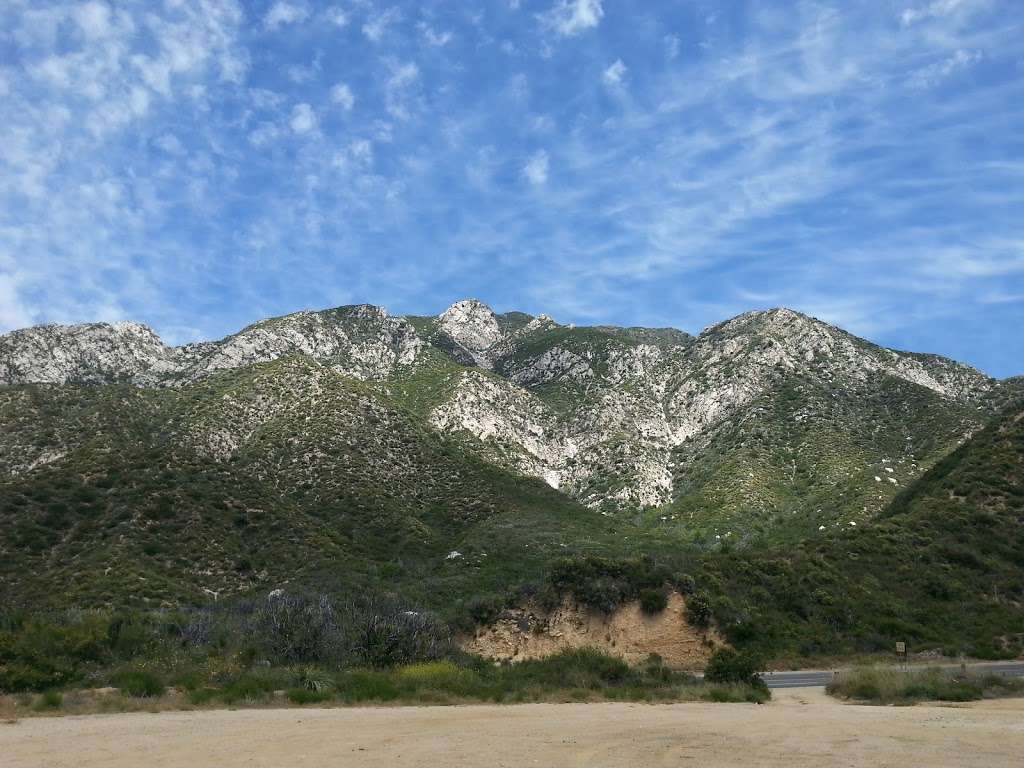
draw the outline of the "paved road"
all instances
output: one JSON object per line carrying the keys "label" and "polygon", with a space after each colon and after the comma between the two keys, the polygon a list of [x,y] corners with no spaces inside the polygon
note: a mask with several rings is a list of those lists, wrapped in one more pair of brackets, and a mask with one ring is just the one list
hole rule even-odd
{"label": "paved road", "polygon": [[[770,688],[820,687],[828,684],[837,672],[833,670],[804,670],[766,673],[762,676]],[[980,662],[967,664],[967,668],[973,672],[993,674],[1011,677],[1024,677],[1024,662]],[[939,665],[946,669],[958,669],[960,665]]]}

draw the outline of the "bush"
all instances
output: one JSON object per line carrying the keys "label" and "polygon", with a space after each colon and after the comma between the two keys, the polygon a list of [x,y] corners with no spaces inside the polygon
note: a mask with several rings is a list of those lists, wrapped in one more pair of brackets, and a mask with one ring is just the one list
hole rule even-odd
{"label": "bush", "polygon": [[165,686],[163,682],[158,676],[151,672],[143,670],[130,670],[114,676],[114,682],[123,694],[135,697],[156,697],[162,695],[165,691]]}
{"label": "bush", "polygon": [[692,595],[696,590],[696,584],[694,578],[688,574],[682,574],[675,579],[676,586],[680,593],[686,596]]}
{"label": "bush", "polygon": [[710,625],[712,616],[712,611],[710,598],[706,592],[698,592],[690,597],[686,603],[686,617],[689,623],[698,627],[705,628]]}
{"label": "bush", "polygon": [[505,600],[496,596],[477,596],[469,600],[466,605],[466,611],[475,625],[480,626],[491,624],[499,615],[505,606]]}
{"label": "bush", "polygon": [[33,709],[40,711],[52,710],[61,708],[63,704],[63,695],[56,691],[47,691],[40,696],[33,704]]}
{"label": "bush", "polygon": [[660,613],[666,609],[668,603],[667,596],[664,590],[648,588],[641,591],[639,598],[640,605],[643,611],[648,614],[656,614]]}
{"label": "bush", "polygon": [[887,668],[864,668],[842,672],[826,689],[830,695],[876,704],[903,704],[921,701],[950,701],[961,702],[1001,696],[1018,696],[1024,693],[1024,681],[993,676],[980,676],[955,670],[931,668],[908,670],[899,670]]}
{"label": "bush", "polygon": [[612,612],[623,602],[637,598],[644,589],[663,590],[665,585],[674,581],[672,572],[666,567],[647,557],[635,559],[611,559],[592,556],[580,556],[557,561],[551,568],[548,579],[551,590],[557,595],[570,595],[581,605],[606,613]]}
{"label": "bush", "polygon": [[739,683],[759,687],[765,687],[765,683],[761,678],[759,673],[762,665],[758,659],[751,654],[737,651],[730,648],[719,648],[712,656],[705,670],[705,679],[711,682],[730,683]]}
{"label": "bush", "polygon": [[356,660],[369,666],[378,668],[440,659],[448,653],[451,647],[451,638],[447,627],[428,614],[409,610],[400,610],[397,606],[378,603],[368,603],[352,613],[349,637],[351,651]]}
{"label": "bush", "polygon": [[242,675],[232,680],[216,695],[225,702],[231,704],[239,702],[255,703],[264,699],[273,691],[279,687],[280,680],[272,675],[250,674]]}
{"label": "bush", "polygon": [[257,610],[253,624],[255,639],[273,659],[286,662],[300,662],[323,661],[337,654],[340,635],[333,605],[325,595],[311,597],[300,595],[273,594]]}
{"label": "bush", "polygon": [[330,699],[332,695],[329,691],[323,690],[313,690],[303,687],[292,688],[287,691],[287,697],[294,703],[301,705],[315,703],[321,703]]}
{"label": "bush", "polygon": [[523,661],[509,668],[507,674],[521,682],[526,681],[551,689],[596,689],[605,684],[619,683],[626,679],[630,672],[629,666],[622,660],[590,648],[566,650],[543,659]]}

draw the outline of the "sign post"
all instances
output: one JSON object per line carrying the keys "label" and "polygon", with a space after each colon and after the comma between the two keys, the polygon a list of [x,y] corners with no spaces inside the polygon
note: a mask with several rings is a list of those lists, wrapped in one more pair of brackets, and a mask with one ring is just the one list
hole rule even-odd
{"label": "sign post", "polygon": [[896,647],[896,654],[904,666],[906,665],[907,655],[907,648],[906,643],[902,641],[898,641],[895,645]]}

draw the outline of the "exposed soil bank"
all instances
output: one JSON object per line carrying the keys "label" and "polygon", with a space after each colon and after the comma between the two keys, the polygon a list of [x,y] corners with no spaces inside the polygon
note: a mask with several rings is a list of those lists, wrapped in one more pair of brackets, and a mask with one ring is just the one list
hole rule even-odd
{"label": "exposed soil bank", "polygon": [[633,664],[643,661],[651,654],[657,654],[670,666],[682,669],[703,669],[712,652],[721,642],[714,633],[694,628],[685,620],[685,601],[679,593],[669,594],[667,608],[654,615],[645,614],[637,601],[626,603],[608,616],[567,602],[548,614],[528,607],[506,611],[493,625],[479,628],[474,635],[463,640],[462,645],[467,651],[497,660],[520,660],[544,657],[568,648],[592,647],[620,657]]}

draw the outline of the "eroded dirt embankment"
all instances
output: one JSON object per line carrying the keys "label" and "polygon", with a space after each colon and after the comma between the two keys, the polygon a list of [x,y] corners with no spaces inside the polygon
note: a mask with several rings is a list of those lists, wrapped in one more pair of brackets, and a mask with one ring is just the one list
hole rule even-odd
{"label": "eroded dirt embankment", "polygon": [[669,596],[666,609],[654,615],[645,614],[637,601],[626,603],[609,615],[585,609],[567,601],[549,614],[531,606],[508,610],[492,625],[479,628],[473,635],[462,639],[461,644],[465,650],[495,660],[521,660],[544,657],[565,649],[592,647],[635,663],[643,661],[653,654],[660,656],[667,665],[683,669],[703,669],[713,650],[723,642],[713,631],[702,630],[689,624],[685,617],[685,599],[674,591]]}

